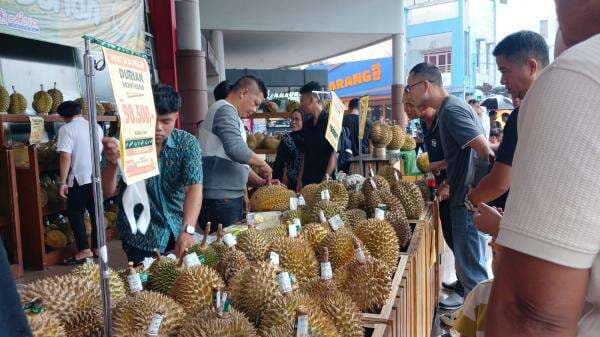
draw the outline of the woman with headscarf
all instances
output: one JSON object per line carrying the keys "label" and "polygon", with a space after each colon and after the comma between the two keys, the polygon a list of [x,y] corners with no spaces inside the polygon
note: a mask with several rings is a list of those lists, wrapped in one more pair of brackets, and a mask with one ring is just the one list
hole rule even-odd
{"label": "woman with headscarf", "polygon": [[278,149],[275,162],[273,166],[273,178],[278,179],[285,185],[292,190],[296,190],[297,182],[300,172],[302,162],[301,151],[302,141],[301,132],[303,124],[303,118],[301,112],[298,110],[294,110],[291,115],[291,122],[292,132],[289,133],[283,136]]}

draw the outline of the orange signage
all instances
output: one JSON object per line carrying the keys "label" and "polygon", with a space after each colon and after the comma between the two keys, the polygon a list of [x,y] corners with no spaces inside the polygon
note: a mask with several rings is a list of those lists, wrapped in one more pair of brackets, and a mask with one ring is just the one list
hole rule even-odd
{"label": "orange signage", "polygon": [[334,91],[367,83],[381,80],[381,65],[378,63],[376,63],[371,65],[370,69],[355,73],[344,78],[337,79],[329,82],[328,87],[329,91]]}

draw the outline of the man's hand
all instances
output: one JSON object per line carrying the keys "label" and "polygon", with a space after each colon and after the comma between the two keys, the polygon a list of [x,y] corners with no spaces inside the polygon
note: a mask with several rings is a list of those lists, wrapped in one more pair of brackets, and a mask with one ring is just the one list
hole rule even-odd
{"label": "man's hand", "polygon": [[496,237],[499,231],[499,227],[502,217],[502,215],[498,208],[491,207],[484,203],[479,203],[477,211],[474,215],[474,223],[476,228],[480,231],[493,236]]}
{"label": "man's hand", "polygon": [[243,196],[243,201],[244,209],[245,213],[249,213],[251,210],[251,206],[250,199],[249,199],[247,194],[245,192]]}
{"label": "man's hand", "polygon": [[189,248],[195,244],[194,236],[185,232],[181,232],[176,242],[175,249],[175,253],[177,257],[181,260],[185,251],[185,250]]}
{"label": "man's hand", "polygon": [[61,183],[59,189],[59,194],[63,199],[67,199],[68,193],[69,188],[67,184],[63,183]]}
{"label": "man's hand", "polygon": [[118,164],[119,158],[120,158],[119,147],[118,143],[116,139],[112,137],[103,137],[102,141],[103,145],[103,155],[106,161],[114,165]]}
{"label": "man's hand", "polygon": [[265,163],[265,164],[259,167],[258,168],[258,174],[263,178],[268,180],[272,179],[272,169],[269,165]]}
{"label": "man's hand", "polygon": [[450,195],[450,189],[448,185],[446,184],[442,184],[444,185],[441,185],[437,192],[437,194],[439,198],[440,201],[443,201],[449,199]]}

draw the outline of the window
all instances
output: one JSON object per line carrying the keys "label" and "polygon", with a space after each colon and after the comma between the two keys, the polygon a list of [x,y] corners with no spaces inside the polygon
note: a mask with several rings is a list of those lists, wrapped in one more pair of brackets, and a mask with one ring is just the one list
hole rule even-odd
{"label": "window", "polygon": [[439,51],[426,53],[424,56],[424,61],[431,64],[435,65],[440,68],[441,72],[451,72],[451,50],[446,50],[444,51]]}

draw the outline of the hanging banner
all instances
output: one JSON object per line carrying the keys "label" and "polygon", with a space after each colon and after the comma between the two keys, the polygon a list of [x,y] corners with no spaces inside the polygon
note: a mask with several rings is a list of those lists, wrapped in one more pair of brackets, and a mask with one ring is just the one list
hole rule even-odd
{"label": "hanging banner", "polygon": [[129,185],[159,174],[158,170],[155,140],[156,113],[154,104],[148,63],[145,58],[102,47],[113,90],[117,108],[120,113],[120,134],[119,138],[121,155],[120,162],[124,180]]}
{"label": "hanging banner", "polygon": [[336,152],[338,148],[339,139],[341,135],[342,129],[343,118],[345,110],[345,106],[344,104],[335,93],[333,90],[331,93],[331,99],[329,111],[328,122],[325,136]]}
{"label": "hanging banner", "polygon": [[30,117],[29,117],[31,129],[30,133],[29,142],[31,144],[37,144],[42,143],[42,139],[44,134],[44,120],[42,117],[32,116]]}
{"label": "hanging banner", "polygon": [[145,48],[144,23],[144,0],[1,0],[0,5],[0,33],[65,45],[75,47],[83,48],[82,36],[88,34],[126,48],[142,52]]}
{"label": "hanging banner", "polygon": [[361,141],[364,137],[364,133],[368,116],[369,100],[369,96],[364,96],[360,98],[359,103],[360,114],[359,123],[359,138]]}

